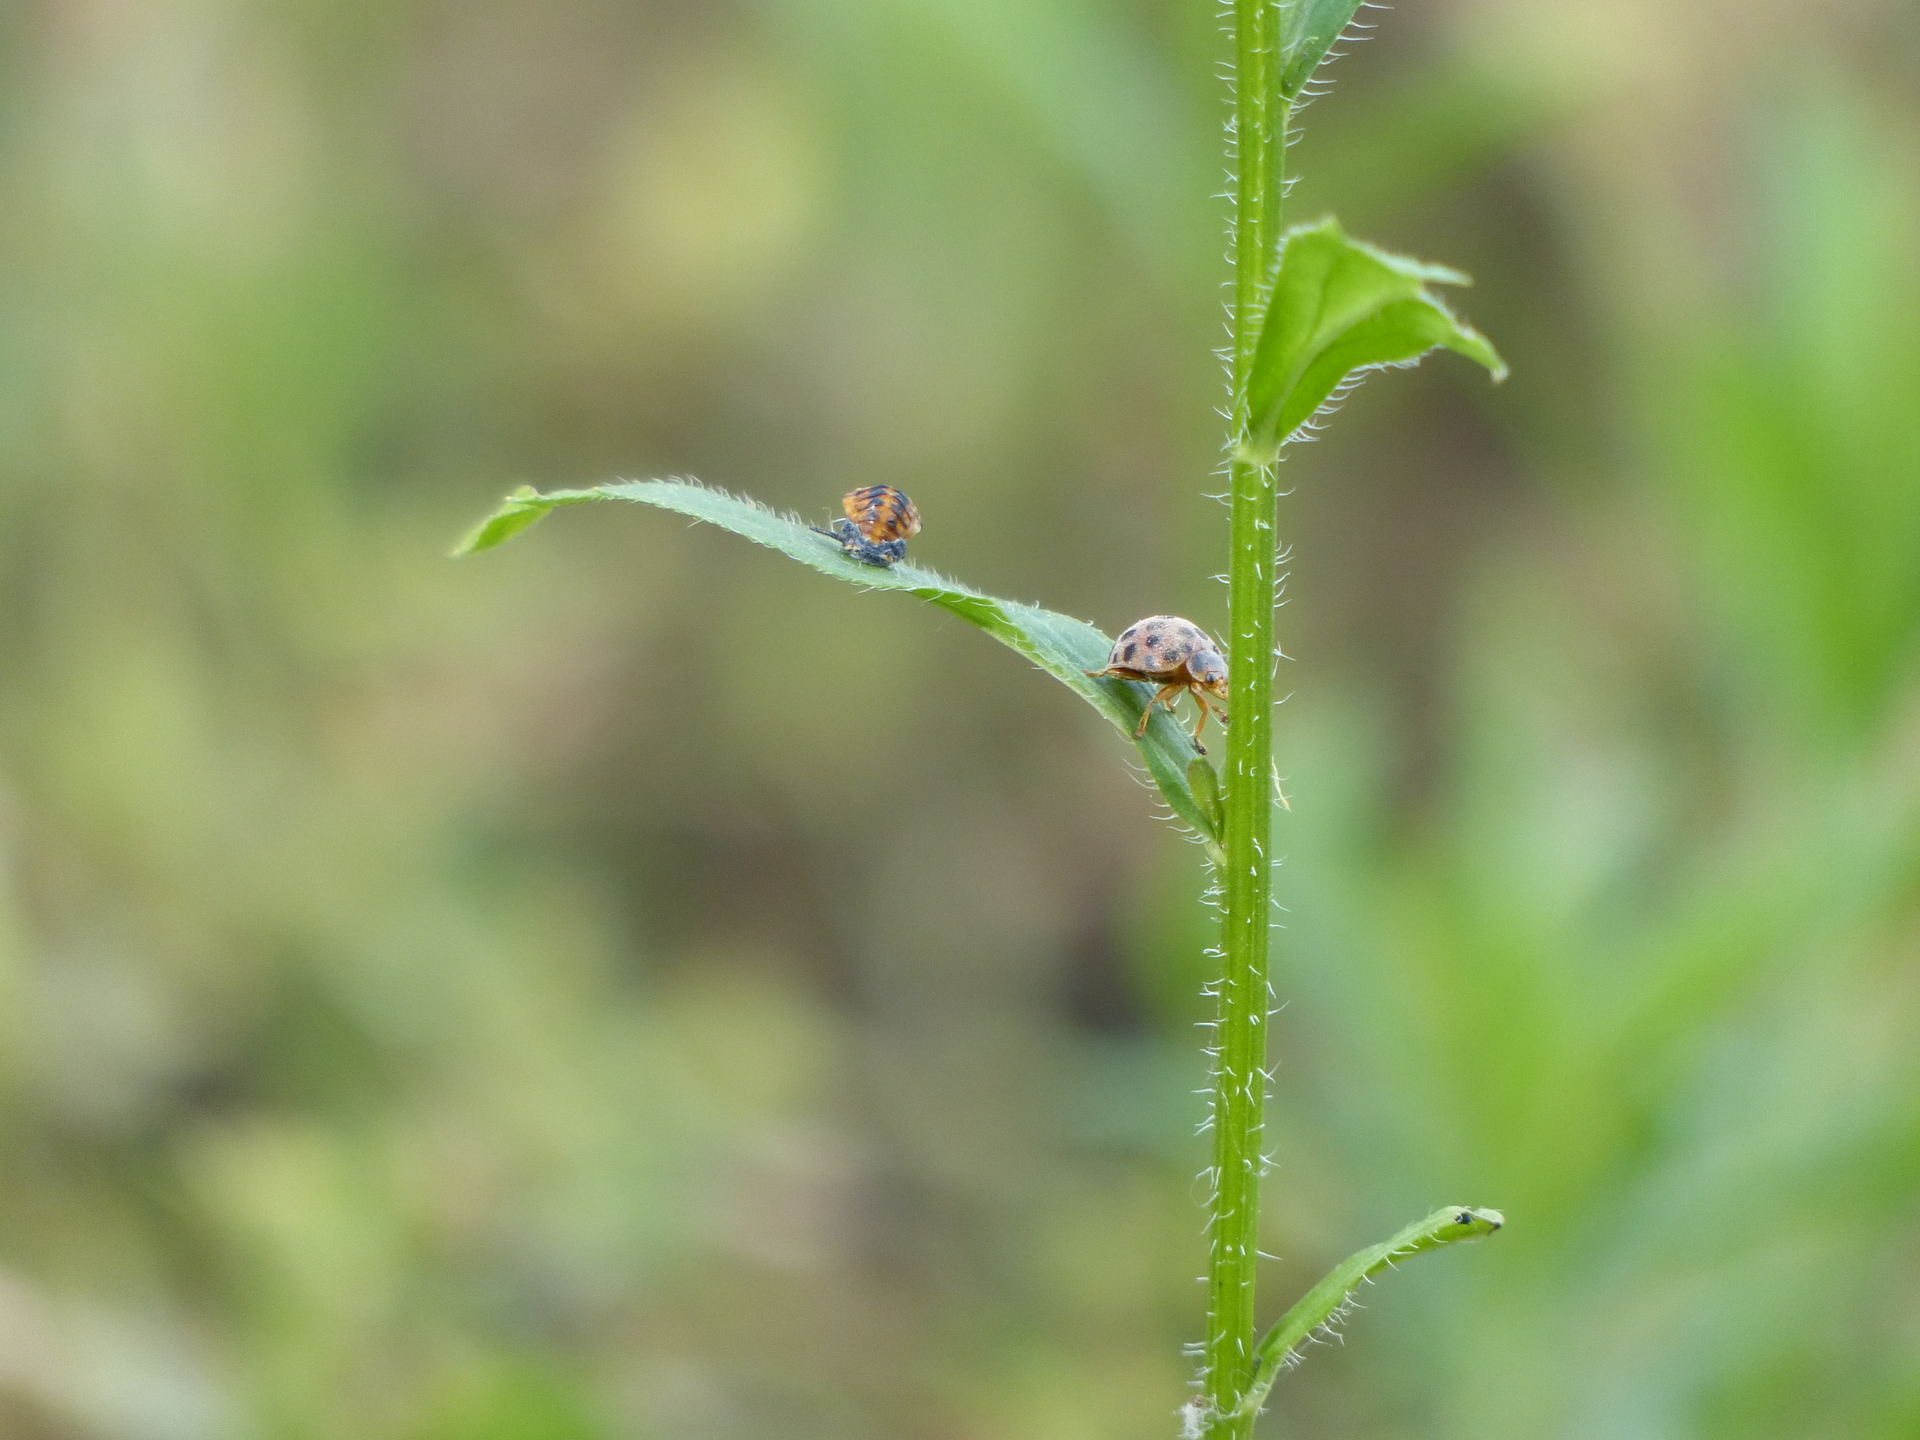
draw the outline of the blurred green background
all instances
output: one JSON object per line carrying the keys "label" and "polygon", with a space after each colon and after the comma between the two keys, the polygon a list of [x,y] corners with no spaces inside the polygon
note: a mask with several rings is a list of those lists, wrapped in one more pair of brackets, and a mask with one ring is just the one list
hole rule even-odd
{"label": "blurred green background", "polygon": [[[500,554],[450,565],[451,540],[510,487],[687,473],[825,518],[853,485],[901,483],[928,517],[916,559],[1114,629],[1155,610],[1219,623],[1225,514],[1214,502],[1223,247],[1214,6],[1111,0],[28,0],[0,9],[0,1426],[4,1440],[864,1440],[1110,1440],[1171,1435],[1201,1317],[1198,860],[1120,766],[1128,752],[1088,708],[958,622],[638,507],[567,512]],[[1265,1308],[1275,1311],[1338,1257],[1444,1202],[1503,1206],[1506,1234],[1408,1267],[1280,1389],[1266,1434],[1449,1440],[1920,1436],[1920,11],[1907,0],[1791,4],[1437,0],[1384,14],[1304,120],[1292,219],[1338,210],[1356,235],[1476,273],[1460,303],[1514,363],[1504,388],[1448,356],[1365,385],[1320,443],[1294,449],[1280,747],[1288,783]]]}

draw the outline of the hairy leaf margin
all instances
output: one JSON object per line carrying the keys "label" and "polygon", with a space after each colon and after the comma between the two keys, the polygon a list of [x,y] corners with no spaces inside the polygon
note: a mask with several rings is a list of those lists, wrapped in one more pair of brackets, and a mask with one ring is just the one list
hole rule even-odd
{"label": "hairy leaf margin", "polygon": [[1364,0],[1280,0],[1280,61],[1278,87],[1281,98],[1290,104],[1296,101],[1362,4]]}
{"label": "hairy leaf margin", "polygon": [[1338,392],[1351,375],[1378,368],[1409,365],[1434,348],[1446,347],[1485,366],[1495,381],[1504,380],[1508,368],[1489,341],[1453,314],[1426,288],[1429,284],[1468,285],[1471,279],[1457,271],[1391,254],[1348,237],[1336,220],[1331,218],[1287,232],[1250,373],[1248,433],[1241,445],[1251,458],[1265,463]]}
{"label": "hairy leaf margin", "polygon": [[[451,551],[456,558],[492,549],[523,532],[558,507],[612,500],[645,503],[710,523],[786,555],[825,574],[871,590],[902,590],[947,610],[988,633],[1061,682],[1101,713],[1130,741],[1155,687],[1135,681],[1090,678],[1085,672],[1105,668],[1113,640],[1088,623],[1035,606],[993,598],[906,561],[887,568],[867,566],[846,557],[837,541],[814,530],[799,518],[688,479],[612,482],[587,489],[544,492],[521,486]],[[1170,713],[1157,710],[1137,745],[1149,774],[1175,815],[1212,847],[1218,844],[1217,780],[1211,763],[1196,754],[1194,741]]]}
{"label": "hairy leaf margin", "polygon": [[1498,1210],[1457,1206],[1443,1208],[1404,1228],[1386,1241],[1352,1254],[1320,1281],[1273,1326],[1255,1348],[1253,1380],[1233,1414],[1242,1417],[1258,1414],[1276,1379],[1302,1343],[1322,1327],[1338,1320],[1360,1285],[1401,1260],[1462,1241],[1480,1239],[1495,1233],[1506,1223]]}

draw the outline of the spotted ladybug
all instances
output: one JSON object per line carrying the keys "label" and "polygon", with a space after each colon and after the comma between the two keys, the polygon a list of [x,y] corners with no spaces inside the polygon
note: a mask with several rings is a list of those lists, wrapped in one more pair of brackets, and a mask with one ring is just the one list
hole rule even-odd
{"label": "spotted ladybug", "polygon": [[1135,739],[1143,735],[1156,703],[1172,711],[1182,691],[1191,693],[1200,707],[1200,718],[1194,732],[1194,745],[1204,755],[1205,751],[1198,738],[1210,711],[1218,711],[1224,726],[1227,712],[1210,696],[1223,700],[1228,696],[1228,668],[1213,641],[1193,623],[1177,616],[1150,616],[1125,629],[1115,641],[1105,670],[1084,672],[1092,678],[1118,678],[1159,684],[1161,688],[1143,710]]}
{"label": "spotted ladybug", "polygon": [[905,558],[907,540],[922,528],[918,510],[903,492],[886,484],[851,490],[841,501],[847,518],[834,521],[831,529],[812,528],[839,541],[843,554],[861,563],[884,568]]}

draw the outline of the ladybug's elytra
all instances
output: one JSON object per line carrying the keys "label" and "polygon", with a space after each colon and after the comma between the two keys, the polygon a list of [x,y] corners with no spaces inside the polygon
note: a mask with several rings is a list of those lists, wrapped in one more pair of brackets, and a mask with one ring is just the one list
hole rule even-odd
{"label": "ladybug's elytra", "polygon": [[886,568],[905,557],[907,540],[922,528],[918,509],[904,492],[884,484],[852,490],[841,501],[847,518],[835,521],[831,529],[812,528],[839,541],[844,554],[861,563]]}
{"label": "ladybug's elytra", "polygon": [[1210,711],[1217,711],[1226,725],[1226,710],[1215,701],[1228,698],[1228,674],[1226,664],[1214,643],[1196,624],[1179,617],[1160,615],[1145,618],[1124,630],[1114,643],[1106,669],[1084,672],[1092,678],[1116,678],[1160,684],[1160,688],[1144,709],[1134,738],[1142,736],[1157,703],[1172,711],[1182,691],[1192,694],[1199,706],[1200,716],[1193,735],[1196,750],[1206,753],[1198,738]]}

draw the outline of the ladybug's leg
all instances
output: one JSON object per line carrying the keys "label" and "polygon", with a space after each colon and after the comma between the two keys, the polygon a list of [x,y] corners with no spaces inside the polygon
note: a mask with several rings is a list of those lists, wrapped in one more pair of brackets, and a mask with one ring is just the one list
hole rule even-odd
{"label": "ladybug's leg", "polygon": [[1144,708],[1135,738],[1143,736],[1155,705],[1163,703],[1170,712],[1173,708],[1184,686],[1175,684],[1163,686]]}
{"label": "ladybug's leg", "polygon": [[1222,729],[1228,725],[1228,717],[1225,707],[1198,686],[1190,686],[1189,688],[1198,705],[1200,716],[1192,735],[1197,750],[1202,754],[1207,753],[1199,738],[1210,713],[1218,713]]}
{"label": "ladybug's leg", "polygon": [[1157,694],[1144,705],[1134,738],[1138,740],[1143,736],[1152,716],[1154,706],[1161,696]]}

